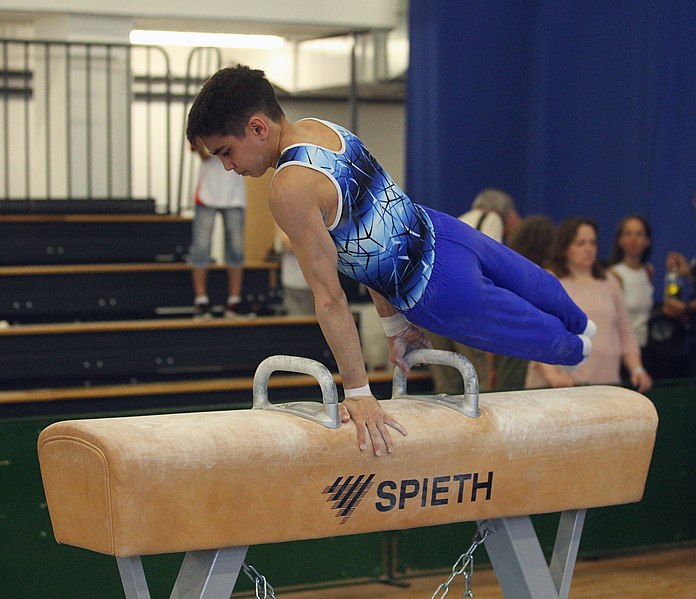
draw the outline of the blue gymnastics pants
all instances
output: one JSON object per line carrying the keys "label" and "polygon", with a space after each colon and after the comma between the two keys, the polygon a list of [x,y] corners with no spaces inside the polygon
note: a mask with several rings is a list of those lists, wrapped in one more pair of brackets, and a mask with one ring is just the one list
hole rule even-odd
{"label": "blue gymnastics pants", "polygon": [[556,277],[507,247],[495,241],[454,217],[426,208],[435,229],[435,260],[432,273],[423,295],[416,306],[404,312],[409,321],[432,332],[461,343],[490,352],[553,364],[575,365],[582,360],[583,343],[577,335],[585,330],[587,317],[568,295]]}

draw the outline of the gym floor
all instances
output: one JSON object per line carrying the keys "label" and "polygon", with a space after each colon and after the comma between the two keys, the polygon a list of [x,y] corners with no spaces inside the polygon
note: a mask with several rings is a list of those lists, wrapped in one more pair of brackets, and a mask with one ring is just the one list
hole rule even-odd
{"label": "gym floor", "polygon": [[[570,599],[696,599],[696,546],[670,549],[590,560],[579,560],[576,567],[570,593]],[[401,582],[408,582],[407,588],[377,583],[353,585],[299,592],[279,592],[281,599],[430,599],[440,584],[446,581],[450,573],[446,572],[439,575],[413,578]],[[470,584],[475,599],[504,599],[491,568],[475,570]],[[457,576],[451,583],[448,597],[457,598],[464,594],[464,581],[462,576]]]}

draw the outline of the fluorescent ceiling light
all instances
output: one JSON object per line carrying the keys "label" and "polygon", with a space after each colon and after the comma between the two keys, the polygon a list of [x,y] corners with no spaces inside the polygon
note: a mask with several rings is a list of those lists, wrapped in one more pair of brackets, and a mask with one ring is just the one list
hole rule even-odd
{"label": "fluorescent ceiling light", "polygon": [[141,45],[181,46],[196,47],[210,47],[256,49],[276,49],[284,44],[284,39],[280,37],[271,35],[224,34],[218,33],[184,32],[170,31],[138,30],[131,30],[130,35],[130,43]]}

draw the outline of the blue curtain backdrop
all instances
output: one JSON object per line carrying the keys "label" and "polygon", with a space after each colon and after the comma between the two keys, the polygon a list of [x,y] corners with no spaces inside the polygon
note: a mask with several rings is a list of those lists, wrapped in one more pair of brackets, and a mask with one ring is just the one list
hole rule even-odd
{"label": "blue curtain backdrop", "polygon": [[618,221],[627,214],[639,212],[652,223],[654,239],[652,261],[662,277],[665,252],[675,248],[690,257],[696,255],[696,26],[696,0],[527,0],[410,0],[410,57],[407,112],[407,190],[414,200],[457,216],[467,209],[480,189],[490,186],[502,187],[516,198],[521,214],[546,213],[557,222],[573,214],[595,217],[600,227],[600,254],[607,256]]}

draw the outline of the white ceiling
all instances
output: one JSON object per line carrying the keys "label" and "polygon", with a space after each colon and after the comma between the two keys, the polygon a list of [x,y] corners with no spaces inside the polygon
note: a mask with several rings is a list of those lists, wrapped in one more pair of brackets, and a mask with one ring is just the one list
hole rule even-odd
{"label": "white ceiling", "polygon": [[252,2],[245,0],[205,0],[197,3],[186,0],[118,0],[61,0],[59,4],[54,0],[0,0],[0,22],[13,22],[30,23],[35,19],[45,15],[83,15],[126,18],[132,19],[134,28],[231,33],[262,33],[279,35],[291,40],[311,39],[359,31],[376,30],[389,31],[403,23],[407,2],[403,0],[294,0],[259,0]]}
{"label": "white ceiling", "polygon": [[[72,32],[71,41],[103,41],[97,36],[101,28],[110,29],[119,41],[131,28],[230,33],[250,33],[279,35],[292,43],[360,32],[382,32],[382,36],[367,36],[366,57],[380,51],[385,57],[387,67],[379,69],[373,58],[359,60],[357,76],[360,96],[397,100],[403,99],[404,74],[408,61],[408,49],[406,20],[407,0],[261,0],[252,3],[247,0],[147,0],[59,0],[0,0],[0,37],[34,37],[33,31],[43,39],[56,39],[53,34],[61,30],[53,22],[55,18],[69,16],[68,31]],[[305,91],[330,96],[345,96],[350,82],[349,55],[330,52],[324,56],[304,45],[300,47],[286,43],[284,58],[271,61],[284,63],[280,71],[267,62],[267,56],[245,58],[247,62],[257,64],[273,76],[275,83],[295,92]],[[83,35],[92,35],[95,39],[84,39]]]}

